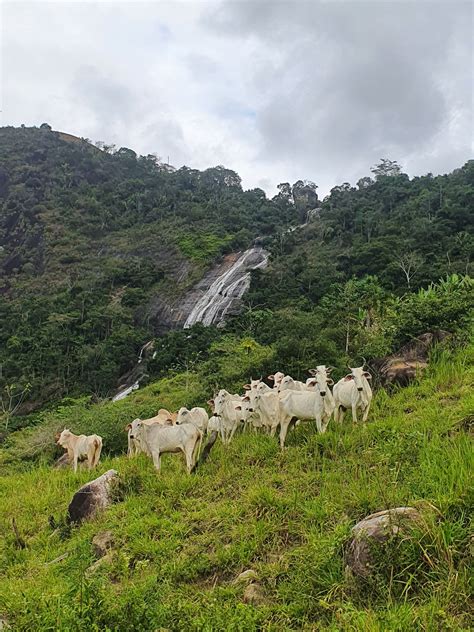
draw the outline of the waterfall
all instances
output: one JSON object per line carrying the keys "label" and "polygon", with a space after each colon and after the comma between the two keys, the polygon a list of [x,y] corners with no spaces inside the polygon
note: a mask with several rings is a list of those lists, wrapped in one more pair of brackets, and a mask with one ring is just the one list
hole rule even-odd
{"label": "waterfall", "polygon": [[268,254],[262,247],[256,246],[249,249],[240,255],[231,267],[218,277],[196,303],[184,324],[184,328],[188,328],[199,322],[206,326],[222,322],[234,303],[241,298],[248,289],[250,284],[250,270],[264,268],[268,261]]}

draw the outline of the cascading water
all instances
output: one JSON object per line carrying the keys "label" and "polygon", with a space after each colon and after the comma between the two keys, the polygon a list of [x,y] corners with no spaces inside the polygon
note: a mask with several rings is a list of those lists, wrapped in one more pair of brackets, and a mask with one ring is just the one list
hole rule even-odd
{"label": "cascading water", "polygon": [[230,268],[218,277],[204,293],[195,305],[184,324],[184,328],[188,328],[199,322],[206,326],[221,323],[232,307],[244,294],[248,290],[250,283],[250,271],[266,267],[268,260],[268,254],[262,247],[255,246],[242,253]]}

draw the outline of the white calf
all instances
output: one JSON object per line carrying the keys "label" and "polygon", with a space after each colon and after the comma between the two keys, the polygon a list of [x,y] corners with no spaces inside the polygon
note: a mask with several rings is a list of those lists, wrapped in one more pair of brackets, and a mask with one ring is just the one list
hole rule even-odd
{"label": "white calf", "polygon": [[97,435],[75,435],[68,429],[64,429],[59,436],[57,440],[57,444],[66,449],[70,461],[73,465],[74,472],[77,472],[78,459],[86,456],[89,470],[96,466],[99,461],[102,448],[102,438]]}

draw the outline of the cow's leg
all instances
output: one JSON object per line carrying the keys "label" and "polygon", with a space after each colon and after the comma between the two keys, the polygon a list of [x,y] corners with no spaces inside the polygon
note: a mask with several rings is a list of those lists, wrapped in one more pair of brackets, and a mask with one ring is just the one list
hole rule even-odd
{"label": "cow's leg", "polygon": [[365,409],[363,413],[363,416],[362,421],[365,422],[366,422],[369,413],[370,405],[368,405]]}
{"label": "cow's leg", "polygon": [[189,440],[186,444],[183,451],[185,455],[186,465],[188,474],[190,474],[194,464],[193,453],[198,441],[199,440],[195,441]]}
{"label": "cow's leg", "polygon": [[291,418],[286,418],[280,421],[280,434],[279,438],[280,442],[280,447],[283,451],[289,424],[291,420]]}
{"label": "cow's leg", "polygon": [[354,403],[352,405],[352,417],[353,423],[357,424],[358,423],[357,416],[357,405],[358,404]]}
{"label": "cow's leg", "polygon": [[153,450],[152,453],[152,457],[153,463],[157,471],[160,471],[161,465],[161,456],[159,450]]}
{"label": "cow's leg", "polygon": [[77,472],[78,464],[78,455],[75,453],[74,452],[73,459],[73,469],[75,473]]}
{"label": "cow's leg", "polygon": [[318,413],[315,414],[315,419],[318,432],[319,433],[323,433],[324,431],[322,425],[321,415]]}

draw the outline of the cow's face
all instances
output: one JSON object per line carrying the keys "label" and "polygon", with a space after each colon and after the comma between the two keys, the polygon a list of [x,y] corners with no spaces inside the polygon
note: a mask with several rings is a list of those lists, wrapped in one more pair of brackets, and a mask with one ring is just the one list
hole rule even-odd
{"label": "cow's face", "polygon": [[128,425],[130,426],[129,431],[129,435],[131,439],[136,439],[137,437],[140,433],[143,426],[142,422],[141,420],[137,418],[130,424]]}
{"label": "cow's face", "polygon": [[275,374],[269,375],[267,379],[273,382],[274,387],[276,388],[279,386],[281,382],[284,377],[284,373],[280,372],[276,372]]}
{"label": "cow's face", "polygon": [[284,377],[283,377],[277,389],[279,393],[286,390],[290,390],[294,388],[294,381],[292,377],[288,375]]}
{"label": "cow's face", "polygon": [[356,367],[354,368],[350,367],[351,373],[345,376],[344,380],[348,381],[352,380],[354,382],[355,386],[359,392],[362,392],[364,388],[364,382],[362,378],[371,379],[371,375],[366,371],[364,371],[364,367],[362,366],[360,367]]}
{"label": "cow's face", "polygon": [[185,423],[186,423],[188,416],[190,411],[187,408],[183,407],[178,411],[178,415],[176,420],[176,424],[179,425]]}
{"label": "cow's face", "polygon": [[312,372],[316,381],[317,387],[322,397],[325,397],[328,390],[329,386],[333,385],[333,380],[329,376],[328,371],[325,365],[318,365],[316,369]]}
{"label": "cow's face", "polygon": [[71,434],[70,430],[65,428],[59,435],[56,442],[59,446],[63,447],[67,444],[69,437],[70,439]]}

